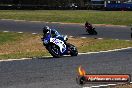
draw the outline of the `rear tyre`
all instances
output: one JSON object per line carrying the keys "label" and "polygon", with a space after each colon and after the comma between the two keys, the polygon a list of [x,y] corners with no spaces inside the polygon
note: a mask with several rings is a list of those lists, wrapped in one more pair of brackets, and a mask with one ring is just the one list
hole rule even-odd
{"label": "rear tyre", "polygon": [[92,34],[97,35],[97,33],[94,29],[94,33]]}
{"label": "rear tyre", "polygon": [[59,47],[57,45],[53,44],[50,45],[49,46],[48,44],[47,49],[52,56],[56,58],[60,58],[61,57],[61,53]]}
{"label": "rear tyre", "polygon": [[73,45],[69,43],[67,43],[67,46],[70,50],[70,55],[73,56],[77,56],[78,55],[78,51],[76,47]]}
{"label": "rear tyre", "polygon": [[97,30],[96,32],[95,28],[94,28],[90,30],[88,30],[89,35],[97,35]]}

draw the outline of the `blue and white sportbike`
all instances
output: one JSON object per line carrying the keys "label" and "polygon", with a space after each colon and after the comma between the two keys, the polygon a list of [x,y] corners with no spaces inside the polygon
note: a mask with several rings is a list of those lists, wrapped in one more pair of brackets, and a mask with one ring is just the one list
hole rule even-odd
{"label": "blue and white sportbike", "polygon": [[58,58],[64,55],[78,56],[76,55],[78,55],[78,51],[76,47],[75,46],[71,44],[66,42],[68,39],[68,37],[67,36],[59,35],[55,37],[51,37],[51,36],[49,33],[46,38],[42,38],[43,44],[45,47],[53,57]]}

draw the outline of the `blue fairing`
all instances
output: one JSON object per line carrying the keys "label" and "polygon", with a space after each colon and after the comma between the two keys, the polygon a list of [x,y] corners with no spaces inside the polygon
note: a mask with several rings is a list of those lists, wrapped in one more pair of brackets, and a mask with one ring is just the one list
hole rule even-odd
{"label": "blue fairing", "polygon": [[51,37],[51,35],[49,34],[43,39],[49,41]]}
{"label": "blue fairing", "polygon": [[59,32],[54,29],[52,29],[51,32],[52,35],[52,32],[56,34],[55,35],[59,36],[61,34]]}
{"label": "blue fairing", "polygon": [[64,55],[67,55],[68,53],[68,48],[67,46],[65,52],[61,53]]}

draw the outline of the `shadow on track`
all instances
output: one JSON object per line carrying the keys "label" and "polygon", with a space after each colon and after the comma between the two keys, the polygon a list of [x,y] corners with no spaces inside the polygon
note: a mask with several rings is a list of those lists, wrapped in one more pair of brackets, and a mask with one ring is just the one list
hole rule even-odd
{"label": "shadow on track", "polygon": [[86,33],[87,34],[80,34],[80,36],[96,36],[98,35],[94,35]]}

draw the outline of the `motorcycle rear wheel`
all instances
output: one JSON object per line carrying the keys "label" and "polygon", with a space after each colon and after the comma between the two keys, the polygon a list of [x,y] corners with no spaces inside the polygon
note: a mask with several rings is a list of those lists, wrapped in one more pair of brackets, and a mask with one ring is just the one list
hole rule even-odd
{"label": "motorcycle rear wheel", "polygon": [[94,33],[92,34],[97,35],[97,33],[94,29]]}
{"label": "motorcycle rear wheel", "polygon": [[73,56],[77,56],[78,55],[78,51],[76,47],[73,45],[69,43],[65,44],[68,45],[66,46],[70,48],[70,55]]}

